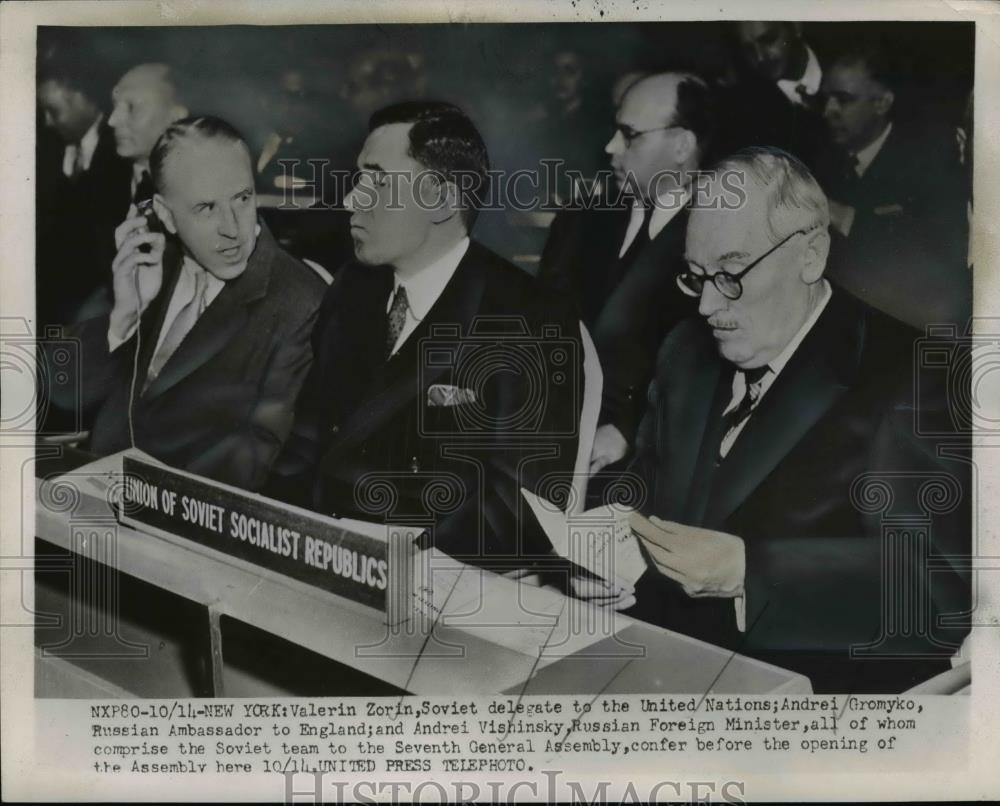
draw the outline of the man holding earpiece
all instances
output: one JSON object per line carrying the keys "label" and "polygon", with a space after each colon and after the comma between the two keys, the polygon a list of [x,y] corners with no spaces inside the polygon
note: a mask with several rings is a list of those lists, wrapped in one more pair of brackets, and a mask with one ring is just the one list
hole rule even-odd
{"label": "man holding earpiece", "polygon": [[169,464],[250,490],[260,486],[291,428],[294,402],[312,360],[309,338],[325,286],[310,269],[284,252],[257,218],[250,154],[241,136],[225,121],[209,117],[187,118],[170,125],[157,142],[150,157],[156,217],[131,216],[115,232],[118,251],[113,263],[114,297],[112,312],[83,323],[75,334],[82,339],[84,403],[98,407],[88,448],[101,456],[134,446]]}

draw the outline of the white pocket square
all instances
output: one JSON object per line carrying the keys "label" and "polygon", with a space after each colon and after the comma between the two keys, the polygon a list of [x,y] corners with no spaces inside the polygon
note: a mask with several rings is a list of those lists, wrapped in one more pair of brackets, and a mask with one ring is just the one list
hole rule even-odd
{"label": "white pocket square", "polygon": [[434,384],[427,389],[427,405],[433,407],[449,407],[473,403],[477,400],[472,389],[464,389],[456,386],[445,384]]}

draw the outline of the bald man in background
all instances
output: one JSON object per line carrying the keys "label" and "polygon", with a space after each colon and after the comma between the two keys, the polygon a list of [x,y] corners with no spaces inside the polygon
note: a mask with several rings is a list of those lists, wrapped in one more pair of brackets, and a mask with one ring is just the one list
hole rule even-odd
{"label": "bald man in background", "polygon": [[131,200],[135,202],[151,197],[154,191],[149,176],[149,158],[156,141],[171,123],[187,116],[189,110],[181,100],[174,74],[165,63],[149,63],[135,66],[123,75],[112,91],[112,111],[109,122],[114,134],[118,154],[132,162],[132,187]]}
{"label": "bald man in background", "polygon": [[674,323],[694,310],[690,300],[677,289],[675,278],[684,268],[683,254],[692,176],[703,160],[714,132],[712,95],[705,81],[691,74],[666,72],[643,77],[631,84],[621,98],[611,136],[605,147],[621,195],[617,200],[605,199],[591,209],[566,209],[557,214],[543,253],[539,278],[575,301],[585,324],[593,335],[604,373],[604,391],[591,468],[595,473],[627,456],[644,406],[646,388],[651,379],[657,347]]}
{"label": "bald man in background", "polygon": [[94,212],[102,222],[114,222],[99,231],[93,262],[104,280],[91,295],[77,301],[77,310],[69,323],[82,321],[108,312],[112,305],[111,277],[107,270],[114,260],[117,250],[114,235],[115,228],[124,220],[135,215],[138,203],[152,200],[155,191],[149,169],[149,159],[155,143],[170,124],[187,116],[188,108],[181,100],[175,74],[167,64],[148,63],[134,66],[120,78],[111,92],[111,112],[107,122],[113,135],[116,154],[130,166],[114,180],[120,186],[105,188],[105,208]]}

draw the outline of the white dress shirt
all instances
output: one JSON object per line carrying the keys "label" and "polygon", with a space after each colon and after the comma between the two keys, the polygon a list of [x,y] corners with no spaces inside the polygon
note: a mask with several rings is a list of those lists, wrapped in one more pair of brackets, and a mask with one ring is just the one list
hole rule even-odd
{"label": "white dress shirt", "polygon": [[892,124],[890,121],[881,134],[873,141],[868,145],[854,154],[857,160],[855,169],[859,177],[863,176],[870,166],[883,146],[892,129]]}
{"label": "white dress shirt", "polygon": [[99,139],[99,128],[103,119],[103,114],[99,114],[78,144],[69,144],[65,146],[62,168],[63,174],[68,178],[73,177],[75,165],[83,171],[89,170]]}
{"label": "white dress shirt", "polygon": [[[653,240],[688,202],[691,196],[689,190],[685,190],[683,194],[671,193],[658,197],[649,221],[648,229],[649,241]],[[645,215],[646,208],[637,200],[632,208],[629,221],[618,256],[622,258],[625,254],[638,234]]]}
{"label": "white dress shirt", "polygon": [[[827,280],[822,279],[822,296],[816,307],[781,353],[768,363],[768,372],[758,383],[758,396],[750,415],[724,436],[719,453],[721,457],[725,457],[752,416],[753,412],[807,334],[815,324],[832,296],[831,288]],[[736,371],[732,383],[732,399],[722,415],[724,416],[736,408],[747,392],[746,377],[743,371]]]}
{"label": "white dress shirt", "polygon": [[394,278],[393,292],[389,296],[386,305],[386,314],[390,309],[394,298],[400,286],[405,287],[408,305],[404,325],[390,354],[394,356],[437,300],[452,277],[470,245],[469,237],[465,237],[437,260],[425,267],[411,277],[402,279],[397,273]]}
{"label": "white dress shirt", "polygon": [[815,96],[820,88],[822,80],[822,70],[819,62],[813,50],[807,44],[807,64],[803,75],[797,80],[785,79],[777,80],[777,86],[786,97],[794,104],[801,106],[805,106],[805,100],[797,90],[801,86],[807,96]]}

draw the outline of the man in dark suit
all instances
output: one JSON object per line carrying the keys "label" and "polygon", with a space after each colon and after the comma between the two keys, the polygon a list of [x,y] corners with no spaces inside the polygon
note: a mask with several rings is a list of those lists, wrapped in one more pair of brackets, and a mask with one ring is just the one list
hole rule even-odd
{"label": "man in dark suit", "polygon": [[930,323],[953,323],[963,328],[971,315],[972,287],[967,258],[968,229],[965,186],[953,135],[942,126],[938,132],[894,119],[895,97],[892,68],[883,50],[876,45],[863,43],[839,56],[824,79],[825,116],[835,148],[830,153],[819,176],[830,199],[833,240],[830,277],[872,306],[921,329]]}
{"label": "man in dark suit", "polygon": [[780,147],[797,157],[813,168],[827,147],[827,138],[822,116],[821,87],[824,71],[816,52],[805,38],[801,23],[776,21],[748,21],[732,24],[731,33],[740,70],[738,79],[720,92],[719,155],[724,156],[742,147],[762,145]]}
{"label": "man in dark suit", "polygon": [[238,132],[219,118],[197,117],[175,122],[162,134],[150,156],[156,214],[171,237],[150,229],[142,216],[127,219],[115,232],[120,248],[113,264],[114,304],[110,313],[84,322],[72,333],[82,340],[81,384],[86,404],[98,406],[90,437],[89,450],[102,455],[134,445],[169,464],[247,489],[259,489],[291,427],[295,399],[311,363],[310,335],[325,287],[309,268],[282,251],[257,221],[250,152]]}
{"label": "man in dark suit", "polygon": [[57,141],[48,141],[40,131],[37,155],[36,232],[36,268],[37,309],[39,325],[71,323],[81,302],[105,282],[113,251],[109,254],[108,245],[113,243],[113,231],[124,219],[128,206],[130,163],[117,154],[113,134],[97,101],[97,90],[85,85],[79,72],[48,64],[38,86],[38,98],[46,127],[57,134]]}
{"label": "man in dark suit", "polygon": [[340,269],[322,307],[314,338],[315,366],[299,404],[295,431],[273,481],[272,491],[323,513],[425,525],[436,546],[472,563],[508,560],[523,565],[525,557],[548,554],[549,543],[517,514],[525,511],[518,488],[534,489],[575,467],[582,391],[582,353],[579,325],[570,310],[515,267],[468,238],[489,170],[486,148],[472,121],[456,106],[433,102],[408,102],[376,112],[358,161],[359,181],[344,203],[350,211],[356,259]]}
{"label": "man in dark suit", "polygon": [[[971,493],[968,470],[968,440],[957,446],[966,461],[936,458],[934,440],[916,433],[912,373],[915,332],[830,285],[823,276],[829,246],[827,202],[818,185],[802,164],[780,151],[757,149],[737,153],[718,168],[745,177],[746,203],[739,209],[693,210],[686,240],[689,269],[680,282],[699,300],[699,318],[684,321],[665,339],[638,439],[634,469],[645,481],[650,496],[633,522],[652,564],[636,587],[636,616],[807,674],[816,691],[900,691],[945,668],[961,640],[962,629],[939,627],[937,616],[968,610],[968,577],[958,569],[970,550]],[[932,414],[926,382],[919,401],[921,418]],[[949,491],[935,502],[928,499],[928,485]]]}
{"label": "man in dark suit", "polygon": [[[88,288],[66,287],[52,293],[60,298],[60,324],[70,324],[106,313],[112,305],[111,277],[106,273],[116,254],[115,229],[127,218],[135,213],[135,204],[151,200],[155,191],[149,169],[150,154],[157,140],[169,124],[186,116],[188,110],[181,96],[175,71],[164,63],[139,64],[125,73],[114,86],[111,97],[112,107],[107,123],[109,129],[108,146],[112,144],[118,158],[112,171],[94,174],[85,224],[89,229],[78,237],[83,249],[72,256],[73,276],[87,278]],[[65,248],[61,244],[74,243],[72,230],[60,232],[47,225],[45,237],[56,239],[51,247],[61,258]],[[67,266],[55,266],[56,279],[68,275]]]}
{"label": "man in dark suit", "polygon": [[604,390],[601,414],[592,457],[594,472],[625,458],[642,413],[645,390],[651,378],[657,348],[671,326],[694,307],[676,288],[675,277],[683,268],[682,258],[692,173],[698,169],[712,134],[712,102],[704,81],[689,74],[663,73],[640,78],[626,90],[616,114],[616,131],[605,147],[621,194],[632,201],[631,208],[602,199],[592,206],[561,211],[556,217],[542,257],[539,279],[577,303],[583,320],[593,335],[604,373]]}

